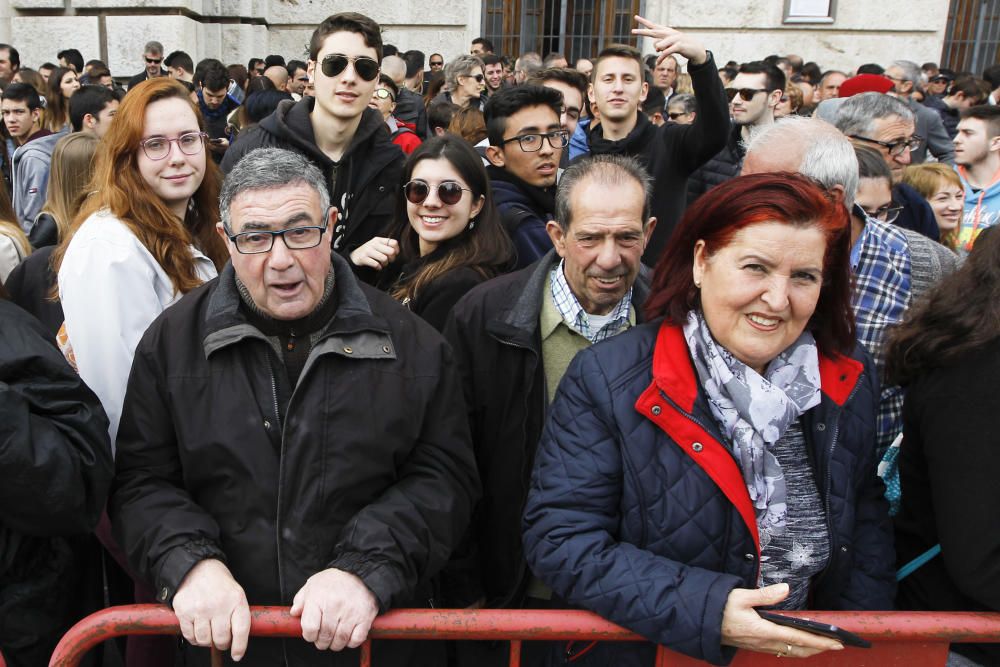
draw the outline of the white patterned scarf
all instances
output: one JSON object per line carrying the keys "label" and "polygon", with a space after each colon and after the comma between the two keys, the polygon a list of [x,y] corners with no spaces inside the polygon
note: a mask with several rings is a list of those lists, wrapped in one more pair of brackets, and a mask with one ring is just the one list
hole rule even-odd
{"label": "white patterned scarf", "polygon": [[692,309],[683,330],[695,368],[713,414],[740,467],[755,510],[761,546],[768,544],[771,535],[784,534],[786,522],[786,484],[781,466],[771,449],[784,433],[788,425],[809,409],[819,404],[821,399],[818,349],[812,334],[804,330],[797,340],[770,362],[763,377],[715,341],[701,312]]}

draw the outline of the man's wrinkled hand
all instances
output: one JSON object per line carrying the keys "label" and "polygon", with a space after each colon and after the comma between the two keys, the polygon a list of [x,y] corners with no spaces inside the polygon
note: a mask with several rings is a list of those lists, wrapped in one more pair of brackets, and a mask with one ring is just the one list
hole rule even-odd
{"label": "man's wrinkled hand", "polygon": [[225,564],[215,559],[206,559],[194,566],[184,578],[173,600],[173,609],[179,621],[181,632],[186,641],[195,646],[208,647],[213,646],[220,650],[231,650],[233,661],[238,661],[245,655],[250,631],[250,611],[245,592],[232,576]]}
{"label": "man's wrinkled hand", "polygon": [[310,577],[294,598],[290,614],[300,618],[303,640],[314,644],[320,650],[340,651],[346,647],[357,648],[365,641],[378,611],[378,603],[373,593],[358,576],[336,569],[327,569]]}

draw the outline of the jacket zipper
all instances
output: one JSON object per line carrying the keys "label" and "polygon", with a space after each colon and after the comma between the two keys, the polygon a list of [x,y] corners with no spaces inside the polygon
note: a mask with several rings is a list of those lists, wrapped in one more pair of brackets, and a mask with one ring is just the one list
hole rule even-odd
{"label": "jacket zipper", "polygon": [[[285,444],[282,421],[280,417],[274,371],[272,366],[270,376],[275,417],[280,440],[279,463],[279,477],[278,481],[275,532],[277,564],[279,580],[279,593],[282,600],[286,600],[281,541],[281,515],[282,485],[285,451]],[[287,642],[282,640],[282,652],[285,665],[289,664],[286,646]]]}

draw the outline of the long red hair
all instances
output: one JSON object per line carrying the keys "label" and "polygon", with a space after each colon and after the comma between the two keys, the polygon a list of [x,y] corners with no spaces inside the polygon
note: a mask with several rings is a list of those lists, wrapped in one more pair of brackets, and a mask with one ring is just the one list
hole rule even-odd
{"label": "long red hair", "polygon": [[177,291],[184,294],[201,284],[194,260],[187,247],[193,243],[221,269],[228,258],[226,247],[215,231],[215,225],[219,221],[218,198],[221,181],[221,172],[206,151],[206,169],[201,185],[192,197],[192,204],[185,219],[179,219],[153,191],[140,174],[137,161],[139,143],[143,137],[146,111],[150,104],[165,99],[178,98],[188,103],[197,117],[200,129],[204,130],[204,122],[198,109],[191,101],[187,89],[175,80],[165,77],[157,77],[143,82],[134,87],[123,100],[116,116],[101,142],[94,159],[94,174],[86,189],[89,193],[66,236],[53,254],[52,265],[58,272],[64,253],[76,231],[89,216],[100,210],[106,209],[123,222],[149,251],[168,275]]}
{"label": "long red hair", "polygon": [[695,287],[693,276],[694,250],[697,240],[703,240],[709,256],[728,245],[739,230],[758,223],[777,222],[795,226],[811,226],[821,229],[826,239],[822,287],[815,311],[807,326],[815,338],[821,351],[829,356],[850,353],[856,344],[854,316],[851,306],[850,239],[850,223],[848,213],[839,196],[825,191],[806,177],[791,173],[762,173],[732,179],[706,193],[688,208],[655,269],[650,294],[644,308],[647,319],[663,317],[672,324],[683,325],[690,310],[700,307],[700,291]]}

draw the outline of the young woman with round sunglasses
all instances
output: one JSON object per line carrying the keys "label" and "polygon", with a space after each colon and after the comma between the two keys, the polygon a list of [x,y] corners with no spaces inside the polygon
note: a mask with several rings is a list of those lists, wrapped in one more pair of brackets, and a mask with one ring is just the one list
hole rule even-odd
{"label": "young woman with round sunglasses", "polygon": [[[473,287],[511,268],[514,249],[501,224],[493,202],[488,178],[477,151],[458,136],[446,134],[428,140],[416,149],[405,165],[396,205],[396,225],[391,239],[375,238],[351,254],[356,264],[384,269],[377,284],[437,329],[441,331],[454,304]],[[382,252],[385,246],[399,247],[398,254]],[[377,256],[391,255],[386,262],[379,262]]]}

